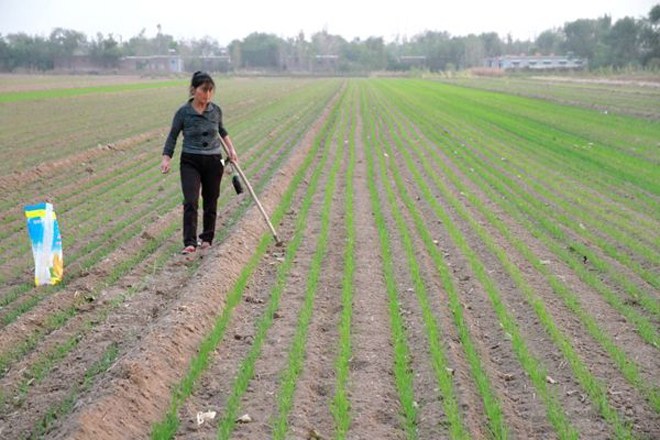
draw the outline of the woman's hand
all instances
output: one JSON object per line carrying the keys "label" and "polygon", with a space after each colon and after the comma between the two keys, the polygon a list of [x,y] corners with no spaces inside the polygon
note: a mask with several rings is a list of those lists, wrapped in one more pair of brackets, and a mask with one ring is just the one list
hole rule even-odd
{"label": "woman's hand", "polygon": [[230,137],[226,135],[223,139],[224,143],[227,148],[228,157],[229,161],[233,163],[237,163],[238,161],[238,157],[235,150],[232,142]]}
{"label": "woman's hand", "polygon": [[163,155],[160,168],[162,173],[165,174],[169,172],[171,167],[170,162],[171,162],[171,158],[167,155]]}

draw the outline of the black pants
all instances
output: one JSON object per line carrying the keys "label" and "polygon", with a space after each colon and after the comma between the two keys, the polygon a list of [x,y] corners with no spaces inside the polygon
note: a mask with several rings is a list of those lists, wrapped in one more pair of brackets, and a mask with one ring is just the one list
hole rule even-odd
{"label": "black pants", "polygon": [[198,239],[207,242],[212,243],[214,237],[217,212],[217,202],[220,191],[220,185],[223,174],[222,155],[206,155],[181,153],[180,170],[182,189],[184,198],[183,203],[183,238],[184,246],[197,246],[198,204],[201,190],[201,195],[203,202],[203,229]]}

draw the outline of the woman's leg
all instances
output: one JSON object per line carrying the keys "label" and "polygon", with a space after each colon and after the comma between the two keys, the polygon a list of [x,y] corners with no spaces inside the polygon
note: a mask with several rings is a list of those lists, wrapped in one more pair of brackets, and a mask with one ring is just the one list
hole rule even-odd
{"label": "woman's leg", "polygon": [[203,206],[203,230],[199,237],[203,242],[212,243],[214,238],[217,214],[217,202],[220,191],[220,185],[224,170],[220,155],[213,155],[209,156],[205,156],[205,164],[201,179]]}
{"label": "woman's leg", "polygon": [[200,192],[201,179],[199,155],[183,153],[181,155],[180,169],[181,181],[183,196],[183,238],[184,246],[197,246],[197,240],[196,236],[197,232],[198,203]]}

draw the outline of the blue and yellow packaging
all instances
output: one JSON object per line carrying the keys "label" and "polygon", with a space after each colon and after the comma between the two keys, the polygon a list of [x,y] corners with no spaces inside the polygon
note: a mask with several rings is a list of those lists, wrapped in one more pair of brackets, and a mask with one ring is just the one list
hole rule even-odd
{"label": "blue and yellow packaging", "polygon": [[51,203],[40,203],[35,205],[25,206],[25,213],[27,223],[28,231],[32,246],[33,255],[35,263],[35,285],[54,285],[60,283],[63,277],[63,266],[62,241],[56,216],[53,207]]}

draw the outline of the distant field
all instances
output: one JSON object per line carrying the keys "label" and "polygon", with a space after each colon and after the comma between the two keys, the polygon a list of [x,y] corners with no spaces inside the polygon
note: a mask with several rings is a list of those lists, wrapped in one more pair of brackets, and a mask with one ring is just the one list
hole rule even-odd
{"label": "distant field", "polygon": [[645,77],[638,79],[614,79],[610,80],[594,78],[541,76],[533,77],[469,78],[456,78],[448,81],[454,84],[548,100],[562,104],[575,105],[600,111],[624,114],[656,120],[660,120],[660,74],[656,77]]}
{"label": "distant field", "polygon": [[[586,84],[534,78],[458,79],[447,82],[416,79],[357,79],[217,78],[217,96],[244,169],[284,242],[277,247],[248,194],[237,196],[224,180],[219,205],[219,235],[210,251],[182,257],[179,169],[168,175],[159,174],[160,153],[173,113],[186,100],[186,80],[53,77],[19,78],[0,76],[0,367],[0,438],[179,438],[356,438],[399,439],[483,438],[660,438],[660,339],[660,131],[659,89],[631,84]],[[65,283],[36,290],[22,206],[45,200],[53,201],[64,239]]]}

